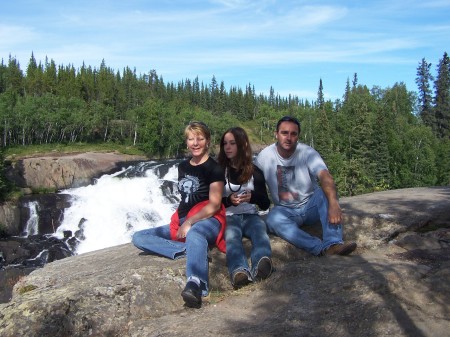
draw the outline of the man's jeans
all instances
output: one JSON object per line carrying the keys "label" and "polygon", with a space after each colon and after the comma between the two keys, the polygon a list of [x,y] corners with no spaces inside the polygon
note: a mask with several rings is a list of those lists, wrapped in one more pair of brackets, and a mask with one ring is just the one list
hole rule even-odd
{"label": "man's jeans", "polygon": [[[208,246],[214,244],[219,233],[221,225],[216,218],[212,217],[197,222],[188,230],[186,237],[186,242],[175,241],[170,239],[170,229],[169,225],[162,226],[139,231],[135,233],[132,238],[132,242],[137,248],[150,253],[155,253],[173,259],[177,259],[186,256],[186,275],[188,279],[192,276],[198,277],[201,281],[202,295],[207,297],[208,293],[208,284],[209,280],[208,275],[209,271],[208,258]],[[181,224],[184,219],[180,219]]]}
{"label": "man's jeans", "polygon": [[[269,238],[267,232],[266,225],[258,214],[243,214],[239,215],[235,215],[227,216],[227,225],[225,233],[225,237],[227,250],[226,257],[228,269],[231,276],[234,271],[241,270],[245,270],[254,276],[256,272],[255,270],[260,259],[265,256],[271,257],[271,250]],[[251,240],[252,247],[251,250],[251,263],[252,269],[250,271],[242,240],[243,236]]]}
{"label": "man's jeans", "polygon": [[[321,188],[317,188],[306,204],[298,208],[293,208],[282,206],[275,206],[268,214],[266,221],[269,231],[289,242],[299,248],[301,248],[314,255],[320,255],[323,250],[335,244],[343,243],[343,232],[341,224],[336,225],[328,223],[328,201]],[[320,220],[322,226],[323,240],[311,235],[299,228],[304,224],[315,224]]]}

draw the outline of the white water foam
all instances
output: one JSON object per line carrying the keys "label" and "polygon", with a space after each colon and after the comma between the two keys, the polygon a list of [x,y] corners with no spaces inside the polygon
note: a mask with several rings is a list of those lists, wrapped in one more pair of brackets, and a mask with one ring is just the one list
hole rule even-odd
{"label": "white water foam", "polygon": [[26,229],[24,235],[28,237],[29,236],[39,234],[39,230],[38,223],[39,225],[38,206],[38,202],[36,201],[31,201],[26,204],[30,212],[30,215],[26,225]]}
{"label": "white water foam", "polygon": [[80,229],[79,224],[83,223],[83,233],[85,238],[79,244],[75,253],[80,254],[100,249],[127,243],[131,241],[132,234],[136,231],[169,223],[170,219],[178,204],[173,203],[163,195],[160,187],[163,180],[176,181],[177,173],[177,168],[175,164],[169,170],[167,174],[160,179],[156,174],[155,167],[146,171],[144,177],[124,178],[117,178],[123,171],[110,175],[103,175],[94,185],[66,190],[60,193],[72,194],[72,205],[64,212],[64,219],[54,235],[62,239],[65,231],[70,230],[73,234]]}

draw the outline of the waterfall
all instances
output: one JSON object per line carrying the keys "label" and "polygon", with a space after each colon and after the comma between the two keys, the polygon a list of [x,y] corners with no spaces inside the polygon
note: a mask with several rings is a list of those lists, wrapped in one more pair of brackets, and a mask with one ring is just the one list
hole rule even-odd
{"label": "waterfall", "polygon": [[31,201],[26,204],[26,207],[29,209],[30,215],[26,225],[26,229],[22,236],[26,237],[39,234],[39,226],[38,228],[39,222],[38,209],[39,203],[36,201]]}
{"label": "waterfall", "polygon": [[54,235],[62,240],[65,236],[68,230],[76,237],[77,241],[76,249],[74,253],[79,254],[130,242],[133,232],[143,229],[168,224],[171,216],[179,203],[179,194],[175,187],[177,180],[177,168],[179,161],[174,160],[162,162],[143,162],[111,175],[103,175],[92,185],[60,191],[71,195],[71,206],[64,211],[64,219]]}

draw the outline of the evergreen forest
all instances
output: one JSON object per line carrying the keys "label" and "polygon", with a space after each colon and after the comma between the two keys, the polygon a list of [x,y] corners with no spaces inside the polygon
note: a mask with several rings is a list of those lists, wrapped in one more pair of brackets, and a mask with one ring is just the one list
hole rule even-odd
{"label": "evergreen forest", "polygon": [[[101,143],[122,144],[137,148],[153,158],[170,158],[183,156],[185,149],[183,130],[188,121],[200,120],[211,126],[213,142],[217,146],[223,132],[231,126],[242,126],[247,130],[253,144],[271,144],[274,140],[273,134],[277,120],[284,115],[296,116],[302,124],[300,141],[312,146],[321,153],[335,179],[340,196],[349,196],[381,190],[450,184],[450,59],[446,52],[434,67],[424,59],[420,60],[416,69],[417,91],[411,91],[400,81],[387,88],[375,86],[371,88],[359,83],[356,73],[344,83],[342,98],[334,101],[324,99],[322,79],[318,84],[317,100],[311,102],[295,96],[281,97],[271,87],[269,95],[257,94],[250,82],[245,88],[233,86],[227,88],[213,76],[210,83],[199,82],[198,78],[181,80],[177,83],[166,83],[154,69],[145,74],[137,74],[135,69],[112,70],[103,60],[98,68],[83,64],[78,70],[72,65],[57,65],[53,60],[37,61],[32,54],[26,69],[22,69],[18,61],[10,55],[7,62],[2,59],[0,66],[0,130],[1,170],[3,166],[3,153],[7,148],[40,144]],[[0,194],[3,198],[7,189],[5,178],[0,178]]]}

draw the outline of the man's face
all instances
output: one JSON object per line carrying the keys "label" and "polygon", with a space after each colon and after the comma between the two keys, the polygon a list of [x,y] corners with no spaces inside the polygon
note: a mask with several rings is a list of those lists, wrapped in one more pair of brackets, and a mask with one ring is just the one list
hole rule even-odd
{"label": "man's face", "polygon": [[278,147],[287,153],[292,153],[295,151],[299,136],[299,131],[298,127],[294,122],[286,121],[281,123],[277,132],[276,131],[276,136],[278,143]]}

